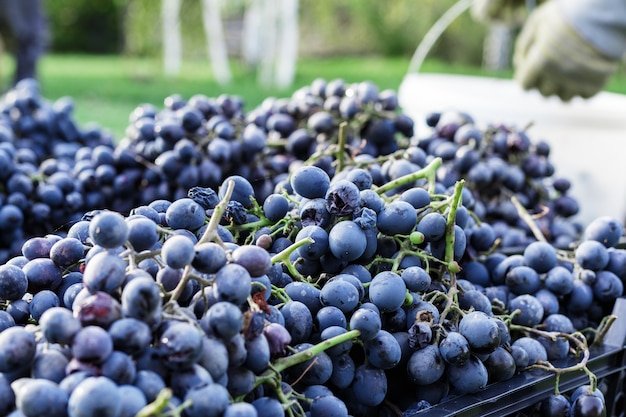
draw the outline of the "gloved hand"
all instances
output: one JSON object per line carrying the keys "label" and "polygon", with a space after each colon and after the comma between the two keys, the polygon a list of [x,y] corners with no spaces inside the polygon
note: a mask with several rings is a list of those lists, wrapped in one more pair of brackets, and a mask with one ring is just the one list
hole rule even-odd
{"label": "gloved hand", "polygon": [[553,0],[538,7],[529,17],[517,39],[513,56],[514,76],[524,89],[537,89],[545,96],[556,95],[566,102],[576,96],[588,98],[594,95],[604,87],[611,75],[617,69],[618,61],[605,56],[587,41],[564,19],[562,11]]}
{"label": "gloved hand", "polygon": [[527,8],[525,0],[474,0],[471,5],[470,12],[473,19],[481,23],[490,24],[498,23],[516,27],[521,26],[528,16],[529,12]]}

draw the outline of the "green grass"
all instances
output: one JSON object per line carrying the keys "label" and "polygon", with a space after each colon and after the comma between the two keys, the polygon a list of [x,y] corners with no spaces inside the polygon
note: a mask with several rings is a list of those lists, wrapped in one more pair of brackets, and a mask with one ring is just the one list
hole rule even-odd
{"label": "green grass", "polygon": [[[234,62],[232,68],[234,79],[231,84],[223,86],[217,84],[213,78],[209,61],[189,61],[184,63],[180,76],[168,77],[163,75],[161,60],[143,59],[120,56],[62,55],[47,55],[42,59],[39,74],[43,97],[52,100],[65,96],[71,96],[75,102],[74,116],[79,124],[94,122],[111,131],[116,138],[121,138],[128,123],[128,116],[136,106],[142,103],[151,103],[161,108],[165,97],[172,94],[179,94],[186,98],[199,93],[212,97],[225,93],[242,96],[249,111],[269,96],[287,97],[297,88],[309,83],[318,77],[329,79],[342,78],[349,82],[368,80],[375,82],[381,89],[388,88],[397,90],[409,67],[409,57],[341,57],[318,59],[303,59],[298,64],[296,80],[291,88],[282,90],[259,85],[255,73]],[[506,78],[511,76],[510,71],[487,73],[479,68],[454,65],[435,61],[426,61],[420,72],[478,75]],[[626,73],[622,71],[612,78],[607,90],[626,94]],[[11,58],[5,58],[3,74],[5,80],[12,71]]]}

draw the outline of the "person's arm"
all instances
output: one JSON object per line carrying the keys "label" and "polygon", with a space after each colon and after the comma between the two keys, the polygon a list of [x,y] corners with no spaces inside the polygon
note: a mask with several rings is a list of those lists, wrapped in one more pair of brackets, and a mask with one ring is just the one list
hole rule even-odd
{"label": "person's arm", "polygon": [[626,50],[626,0],[552,0],[537,8],[529,17],[516,41],[513,61],[516,79],[524,89],[537,89],[545,96],[556,95],[566,101],[576,96],[587,98],[597,94],[605,85],[618,66],[619,61]]}
{"label": "person's arm", "polygon": [[558,4],[565,20],[587,41],[605,56],[619,61],[626,51],[626,0],[553,0]]}

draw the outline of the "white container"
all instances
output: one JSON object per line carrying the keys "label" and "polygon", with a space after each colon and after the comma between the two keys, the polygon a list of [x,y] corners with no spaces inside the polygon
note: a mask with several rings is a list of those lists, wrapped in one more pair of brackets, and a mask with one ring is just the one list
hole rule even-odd
{"label": "white container", "polygon": [[521,128],[533,123],[527,132],[532,141],[544,140],[551,145],[550,160],[555,167],[557,176],[569,179],[572,183],[571,194],[580,203],[580,213],[575,217],[583,224],[588,224],[592,219],[604,215],[614,216],[622,222],[626,221],[626,95],[603,92],[587,100],[577,98],[565,103],[554,97],[545,98],[536,91],[523,91],[514,80],[440,74],[409,73],[404,79],[398,90],[400,104],[404,111],[415,120],[417,137],[424,136],[430,129],[424,123],[425,115],[433,111],[458,110],[470,114],[479,126],[483,127],[487,124],[502,123]]}

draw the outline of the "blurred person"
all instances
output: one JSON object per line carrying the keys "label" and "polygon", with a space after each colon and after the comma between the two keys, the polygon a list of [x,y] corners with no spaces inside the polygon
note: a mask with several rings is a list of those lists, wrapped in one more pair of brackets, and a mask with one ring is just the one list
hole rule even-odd
{"label": "blurred person", "polygon": [[543,2],[531,10],[527,6],[527,0],[475,0],[470,11],[476,20],[486,23],[503,23],[521,28],[514,46],[513,60],[514,78],[525,90],[536,89],[544,96],[556,95],[564,101],[568,101],[577,96],[584,98],[592,97],[602,90],[614,72],[618,69],[620,61],[626,52],[626,0],[550,0]]}
{"label": "blurred person", "polygon": [[15,61],[15,71],[12,78],[14,84],[25,78],[37,78],[37,63],[44,51],[47,40],[47,24],[41,0],[0,0],[0,31],[5,47],[13,54]]}

